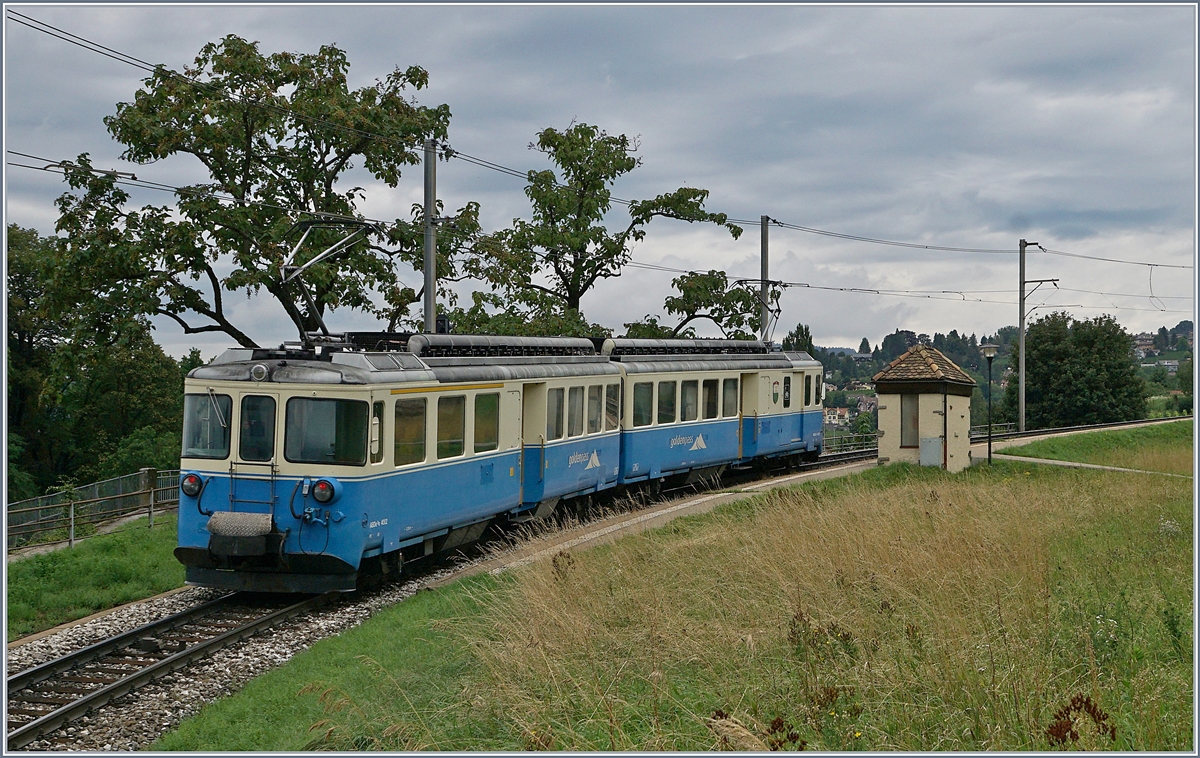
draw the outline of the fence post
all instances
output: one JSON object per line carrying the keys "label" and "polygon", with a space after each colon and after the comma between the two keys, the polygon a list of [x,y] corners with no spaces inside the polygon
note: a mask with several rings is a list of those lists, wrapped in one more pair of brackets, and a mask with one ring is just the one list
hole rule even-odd
{"label": "fence post", "polygon": [[141,490],[145,493],[145,497],[148,511],[149,528],[153,529],[154,521],[154,505],[157,483],[157,470],[154,468],[143,468],[139,470]]}
{"label": "fence post", "polygon": [[69,515],[70,519],[69,532],[69,548],[73,549],[75,541],[75,502],[73,498],[69,502]]}

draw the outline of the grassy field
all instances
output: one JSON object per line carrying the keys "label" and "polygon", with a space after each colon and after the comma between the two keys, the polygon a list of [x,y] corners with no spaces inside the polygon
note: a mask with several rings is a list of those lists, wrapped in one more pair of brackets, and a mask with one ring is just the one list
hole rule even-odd
{"label": "grassy field", "polygon": [[122,532],[93,536],[78,542],[76,546],[17,560],[7,565],[7,633],[8,641],[121,604],[151,596],[184,585],[184,570],[172,553],[177,541],[177,518],[172,514],[157,515],[154,529],[146,528],[146,520],[134,521]]}
{"label": "grassy field", "polygon": [[1193,420],[1188,420],[1129,429],[1120,429],[1076,434],[1042,440],[1018,447],[1007,447],[1000,452],[1007,454],[1071,461],[1181,474],[1192,474],[1194,458],[1193,443]]}
{"label": "grassy field", "polygon": [[589,550],[578,550],[497,578],[480,576],[414,597],[338,638],[322,641],[229,699],[212,704],[154,746],[164,750],[436,749],[677,750],[737,749],[912,750],[1043,750],[1058,746],[1124,750],[1192,750],[1192,503],[1190,481],[1000,463],[955,475],[900,465],[769,494]]}

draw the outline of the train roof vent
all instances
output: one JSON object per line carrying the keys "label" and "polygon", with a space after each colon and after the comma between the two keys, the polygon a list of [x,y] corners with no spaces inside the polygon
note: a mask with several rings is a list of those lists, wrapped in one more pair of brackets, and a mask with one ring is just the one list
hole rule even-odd
{"label": "train roof vent", "polygon": [[756,340],[700,339],[659,339],[637,338],[617,338],[604,341],[603,354],[617,356],[650,355],[719,355],[742,354],[765,354],[769,351],[764,343]]}
{"label": "train roof vent", "polygon": [[410,336],[407,342],[409,352],[423,357],[500,356],[593,356],[597,353],[592,341],[586,338],[497,336],[436,334],[418,334]]}

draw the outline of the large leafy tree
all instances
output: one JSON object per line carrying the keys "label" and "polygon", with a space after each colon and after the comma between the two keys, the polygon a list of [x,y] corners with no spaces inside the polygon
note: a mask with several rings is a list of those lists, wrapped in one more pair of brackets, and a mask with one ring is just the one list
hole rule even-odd
{"label": "large leafy tree", "polygon": [[[1026,420],[1028,428],[1049,428],[1084,424],[1133,420],[1146,415],[1146,396],[1144,383],[1138,374],[1132,336],[1110,316],[1105,315],[1085,320],[1074,320],[1067,312],[1054,312],[1030,324],[1026,337]],[[1012,355],[1013,371],[1006,388],[1005,405],[1010,415],[1016,415],[1018,387],[1018,355]]]}
{"label": "large leafy tree", "polygon": [[560,131],[550,127],[540,132],[531,147],[547,155],[559,170],[529,171],[526,192],[532,204],[531,220],[515,219],[511,227],[491,236],[470,259],[467,270],[502,295],[505,308],[528,320],[547,313],[570,322],[578,321],[582,297],[603,279],[617,276],[630,259],[632,246],[645,237],[647,225],[657,216],[692,222],[711,222],[727,228],[735,240],[743,231],[723,214],[704,211],[707,190],[684,187],[648,200],[630,201],[628,221],[610,229],[605,222],[614,202],[610,190],[616,180],[637,168],[642,160],[633,154],[637,147],[626,135],[610,135],[595,126],[581,123]]}
{"label": "large leafy tree", "polygon": [[[317,316],[338,307],[368,310],[395,324],[420,294],[396,280],[394,256],[420,267],[420,216],[363,228],[342,253],[308,269],[302,276],[313,295],[316,313],[311,312],[295,286],[285,285],[279,267],[302,234],[297,222],[324,222],[313,229],[294,263],[303,264],[354,229],[365,190],[341,182],[347,172],[359,165],[388,186],[397,185],[403,168],[419,163],[422,140],[446,136],[450,108],[418,106],[406,93],[426,87],[429,75],[419,67],[395,70],[372,85],[352,90],[347,81],[349,64],[343,51],[329,44],[314,54],[288,53],[261,54],[256,43],[231,35],[203,47],[193,65],[179,74],[157,67],[131,101],[122,103],[105,122],[111,135],[125,147],[122,158],[144,164],[185,155],[200,163],[209,179],[176,192],[175,205],[127,209],[129,197],[115,174],[94,171],[86,155],[64,166],[72,190],[60,198],[59,230],[67,235],[55,288],[61,312],[83,315],[92,329],[129,314],[159,314],[175,320],[185,333],[223,332],[245,347],[256,343],[247,330],[231,321],[225,292],[269,293],[304,331],[315,330]],[[451,254],[460,240],[469,239],[478,211],[472,204],[460,214],[461,235],[444,235],[441,272],[455,276]]]}
{"label": "large leafy tree", "polygon": [[664,302],[665,311],[681,320],[673,327],[661,325],[656,317],[648,315],[640,322],[626,323],[627,336],[634,337],[690,338],[695,336],[694,322],[706,320],[715,324],[727,339],[754,339],[761,322],[761,300],[758,292],[742,282],[730,282],[724,272],[711,270],[707,272],[689,272],[674,279],[672,283],[678,294],[668,296]]}
{"label": "large leafy tree", "polygon": [[37,495],[66,476],[83,481],[130,473],[143,466],[172,467],[178,463],[182,376],[200,361],[195,351],[180,365],[155,345],[145,317],[110,318],[108,328],[90,333],[68,330],[48,306],[54,293],[53,280],[64,278],[54,263],[65,241],[56,237],[43,237],[33,230],[10,225],[7,230],[8,288],[8,485],[10,502]]}

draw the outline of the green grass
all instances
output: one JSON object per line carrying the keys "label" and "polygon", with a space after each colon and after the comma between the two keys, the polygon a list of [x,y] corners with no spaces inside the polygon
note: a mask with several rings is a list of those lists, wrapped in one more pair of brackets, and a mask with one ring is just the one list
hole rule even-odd
{"label": "green grass", "polygon": [[172,514],[157,515],[153,530],[146,527],[146,520],[133,521],[121,532],[93,536],[78,542],[74,548],[66,548],[13,561],[7,566],[7,632],[9,641],[118,605],[151,596],[184,585],[184,568],[171,554],[177,543],[177,518]]}
{"label": "green grass", "polygon": [[496,577],[475,577],[418,595],[338,637],[322,641],[227,699],[209,705],[153,746],[161,750],[444,749],[705,750],[720,746],[760,749],[774,740],[826,750],[1050,749],[1047,730],[1076,695],[1100,706],[1117,739],[1107,740],[1079,713],[1080,747],[1132,750],[1191,750],[1192,493],[1187,480],[1001,463],[957,475],[899,464],[766,495]]}
{"label": "green grass", "polygon": [[1000,451],[1005,454],[1079,462],[1190,475],[1193,469],[1193,420],[1186,420],[1129,429],[1120,429],[1067,435],[1041,440],[1017,447],[1007,447]]}

